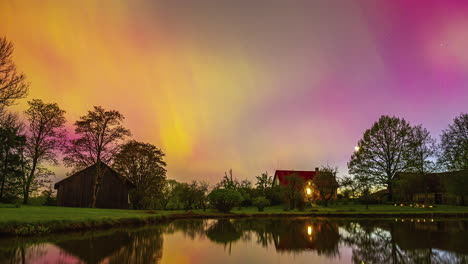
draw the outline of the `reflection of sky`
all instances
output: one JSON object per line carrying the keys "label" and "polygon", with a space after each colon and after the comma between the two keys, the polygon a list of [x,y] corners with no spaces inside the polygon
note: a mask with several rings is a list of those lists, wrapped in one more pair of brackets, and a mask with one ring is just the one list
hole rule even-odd
{"label": "reflection of sky", "polygon": [[316,251],[309,250],[300,252],[292,252],[282,251],[281,253],[277,252],[273,243],[269,244],[267,248],[263,248],[261,244],[257,243],[257,239],[255,233],[250,241],[241,240],[233,242],[231,246],[231,252],[229,256],[229,245],[225,246],[222,244],[216,244],[205,238],[199,239],[195,242],[185,238],[182,232],[177,232],[170,235],[164,235],[164,242],[162,264],[177,263],[183,264],[194,263],[224,263],[222,264],[235,263],[307,263],[352,263],[352,249],[344,246],[339,246],[340,256],[335,258],[329,258],[323,255],[319,256]]}
{"label": "reflection of sky", "polygon": [[275,168],[294,169],[312,169],[322,164],[339,165],[344,173],[346,163],[363,131],[383,113],[405,117],[413,123],[423,123],[436,137],[459,112],[466,111],[468,96],[468,30],[468,4],[464,1],[347,1],[256,1],[182,0],[160,1],[63,1],[49,0],[32,2],[10,1],[2,3],[0,31],[16,44],[15,60],[32,83],[30,97],[58,102],[67,112],[70,127],[74,120],[94,105],[118,109],[127,117],[126,124],[133,132],[136,139],[153,143],[167,152],[169,176],[179,180],[204,179],[214,183],[231,167],[238,178],[250,178],[266,170],[272,172]]}

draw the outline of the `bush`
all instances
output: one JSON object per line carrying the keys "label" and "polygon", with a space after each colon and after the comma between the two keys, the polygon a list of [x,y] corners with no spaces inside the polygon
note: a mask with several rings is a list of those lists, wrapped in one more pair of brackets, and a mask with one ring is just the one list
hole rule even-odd
{"label": "bush", "polygon": [[283,201],[282,195],[281,192],[281,187],[277,185],[266,189],[265,191],[265,195],[268,200],[270,201],[270,205],[280,205]]}
{"label": "bush", "polygon": [[270,205],[270,201],[264,197],[259,197],[255,199],[254,198],[253,204],[256,208],[257,207],[259,212],[263,212],[265,207],[269,206]]}
{"label": "bush", "polygon": [[234,207],[242,202],[242,196],[238,191],[230,189],[214,189],[208,196],[211,205],[219,211],[225,213],[230,212],[232,209]]}

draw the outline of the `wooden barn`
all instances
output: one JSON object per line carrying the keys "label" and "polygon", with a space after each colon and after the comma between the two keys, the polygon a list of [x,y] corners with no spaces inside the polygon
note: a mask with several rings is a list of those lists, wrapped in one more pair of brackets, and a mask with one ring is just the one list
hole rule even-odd
{"label": "wooden barn", "polygon": [[[96,165],[92,165],[56,183],[54,187],[57,191],[57,206],[78,207],[89,207],[92,199],[93,183],[96,172]],[[129,190],[135,187],[128,179],[122,176],[107,165],[102,162],[103,177],[101,186],[97,196],[96,207],[101,208],[114,208],[125,209],[129,207]]]}

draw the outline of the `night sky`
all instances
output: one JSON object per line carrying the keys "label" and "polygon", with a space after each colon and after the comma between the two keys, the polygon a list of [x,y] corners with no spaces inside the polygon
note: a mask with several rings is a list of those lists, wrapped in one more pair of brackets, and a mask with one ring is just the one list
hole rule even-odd
{"label": "night sky", "polygon": [[[363,132],[383,114],[402,116],[414,124],[424,124],[438,140],[441,131],[461,112],[468,112],[468,1],[409,1],[405,0],[379,1],[305,1],[223,1],[219,0],[117,1],[0,1],[0,33],[15,44],[14,60],[31,82],[29,98],[40,98],[47,102],[56,102],[67,111],[68,130],[73,131],[72,123],[94,105],[121,111],[126,117],[125,123],[132,131],[135,139],[155,144],[167,154],[168,177],[184,181],[195,179],[217,182],[228,168],[232,168],[236,177],[252,179],[266,170],[273,174],[275,169],[311,169],[326,164],[339,166],[341,175],[347,173],[346,164]],[[65,168],[55,168],[58,180],[64,176]],[[15,110],[24,110],[27,100],[22,100]]]}

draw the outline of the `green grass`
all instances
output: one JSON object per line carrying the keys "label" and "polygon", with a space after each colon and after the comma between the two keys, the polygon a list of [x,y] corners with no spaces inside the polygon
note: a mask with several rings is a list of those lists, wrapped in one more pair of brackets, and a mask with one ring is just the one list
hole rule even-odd
{"label": "green grass", "polygon": [[[437,205],[433,208],[427,208],[404,206],[382,205],[369,205],[369,209],[366,209],[365,205],[355,204],[348,205],[335,205],[327,207],[322,206],[312,207],[313,208],[308,207],[305,211],[299,211],[295,210],[291,211],[285,211],[283,206],[266,207],[264,213],[267,214],[302,214],[306,213],[311,214],[335,214],[339,215],[346,214],[368,214],[372,215],[374,214],[378,215],[383,214],[447,214],[468,213],[468,206]],[[250,207],[233,210],[233,213],[258,213],[256,208],[251,207]]]}
{"label": "green grass", "polygon": [[381,217],[392,216],[419,215],[468,217],[468,207],[441,205],[434,208],[416,208],[407,206],[379,205],[370,205],[368,210],[362,205],[337,205],[326,207],[318,207],[308,208],[304,211],[285,211],[283,206],[266,207],[264,212],[258,212],[256,208],[252,207],[234,209],[230,215],[222,214],[212,210],[203,211],[198,209],[188,213],[184,211],[155,211],[133,210],[107,209],[77,208],[40,206],[22,206],[17,208],[13,205],[0,205],[0,233],[9,234],[25,235],[58,232],[68,230],[83,230],[95,228],[105,228],[122,225],[155,223],[180,218],[203,217],[233,217],[256,216],[288,216],[293,215],[352,217],[370,217],[377,216]]}

